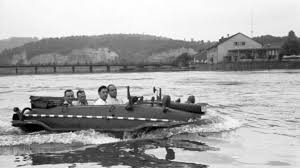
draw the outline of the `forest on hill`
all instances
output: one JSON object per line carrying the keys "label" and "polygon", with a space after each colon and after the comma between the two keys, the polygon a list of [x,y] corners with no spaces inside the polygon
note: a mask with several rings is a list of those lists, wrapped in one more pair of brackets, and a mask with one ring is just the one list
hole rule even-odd
{"label": "forest on hill", "polygon": [[264,35],[262,36],[254,37],[253,39],[262,44],[266,46],[271,45],[269,46],[277,47],[281,47],[286,40],[287,40],[287,36],[282,37],[278,37],[270,35]]}
{"label": "forest on hill", "polygon": [[[150,57],[158,54],[156,57],[172,50],[185,49],[191,49],[196,52],[204,49],[208,47],[209,43],[188,41],[176,40],[168,38],[154,36],[150,35],[132,34],[106,34],[108,35],[90,36],[73,36],[57,38],[47,38],[25,44],[21,46],[10,49],[5,49],[0,54],[1,64],[10,64],[14,56],[22,53],[26,53],[26,59],[29,60],[34,57],[40,55],[46,54],[53,53],[61,55],[70,55],[74,50],[89,49],[107,48],[107,53],[111,52],[115,53],[119,57],[117,61],[136,62],[142,62],[146,60]],[[179,52],[176,56],[176,52],[173,51],[174,58],[175,57],[183,53]]]}
{"label": "forest on hill", "polygon": [[25,37],[11,37],[11,38],[0,40],[0,53],[5,49],[15,48],[16,47],[21,46],[25,44],[31,42],[39,40],[37,39],[39,38]]}

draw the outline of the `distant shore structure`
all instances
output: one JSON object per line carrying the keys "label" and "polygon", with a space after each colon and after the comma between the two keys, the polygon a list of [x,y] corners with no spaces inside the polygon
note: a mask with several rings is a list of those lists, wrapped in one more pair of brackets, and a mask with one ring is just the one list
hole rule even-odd
{"label": "distant shore structure", "polygon": [[251,9],[251,28],[250,35],[251,33],[251,38],[253,38],[253,32],[254,34],[253,25],[253,9]]}
{"label": "distant shore structure", "polygon": [[254,40],[246,35],[241,33],[238,33],[226,38],[222,37],[219,41],[219,42],[207,49],[207,62],[211,64],[214,64],[222,62],[241,62],[262,61],[278,61],[279,59],[279,54],[280,48],[272,47],[268,46],[264,46],[260,43]]}
{"label": "distant shore structure", "polygon": [[260,70],[283,69],[300,69],[300,59],[297,57],[288,57],[280,61],[275,61],[241,62],[225,62],[214,64],[199,63],[195,64],[191,64],[186,67],[182,67],[174,65],[126,65],[122,66],[104,65],[39,65],[18,65],[0,66],[0,75],[15,75],[38,74],[67,74],[74,73],[78,74],[87,73],[117,73],[128,72],[126,73],[135,72],[164,72],[187,71],[245,71]]}

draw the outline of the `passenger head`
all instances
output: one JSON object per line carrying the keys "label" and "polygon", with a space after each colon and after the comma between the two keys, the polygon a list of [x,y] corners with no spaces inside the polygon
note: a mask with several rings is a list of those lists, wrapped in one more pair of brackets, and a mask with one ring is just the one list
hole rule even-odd
{"label": "passenger head", "polygon": [[86,103],[87,99],[86,101],[86,95],[84,90],[78,90],[77,93],[77,97],[78,101],[82,103]]}
{"label": "passenger head", "polygon": [[191,95],[192,96],[189,96],[186,103],[188,103],[191,104],[189,103],[194,104],[195,102],[195,96]]}
{"label": "passenger head", "polygon": [[109,94],[112,98],[116,98],[117,96],[117,89],[115,85],[111,84],[107,86],[108,92]]}
{"label": "passenger head", "polygon": [[98,90],[99,97],[103,100],[106,101],[108,95],[108,91],[106,86],[100,86]]}
{"label": "passenger head", "polygon": [[64,100],[71,104],[74,98],[74,93],[71,89],[67,89],[66,91],[65,89],[64,96]]}

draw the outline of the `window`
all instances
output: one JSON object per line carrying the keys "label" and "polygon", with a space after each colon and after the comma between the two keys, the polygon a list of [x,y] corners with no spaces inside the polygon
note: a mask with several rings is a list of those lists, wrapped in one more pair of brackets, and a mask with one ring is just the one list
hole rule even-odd
{"label": "window", "polygon": [[240,46],[243,45],[244,47],[245,43],[246,42],[234,42],[235,47],[236,46]]}

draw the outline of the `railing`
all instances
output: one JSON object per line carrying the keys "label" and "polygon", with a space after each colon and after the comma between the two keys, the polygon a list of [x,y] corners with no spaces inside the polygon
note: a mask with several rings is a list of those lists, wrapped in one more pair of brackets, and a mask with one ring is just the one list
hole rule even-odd
{"label": "railing", "polygon": [[[2,69],[10,70],[9,74],[20,74],[25,73],[24,69],[28,69],[26,70],[31,72],[28,73],[34,73],[36,74],[43,73],[40,69],[50,68],[47,73],[60,73],[59,70],[63,68],[68,68],[70,69],[66,72],[61,72],[64,73],[72,72],[73,73],[78,72],[77,69],[81,69],[84,67],[86,68],[85,72],[88,73],[93,73],[97,67],[105,67],[106,71],[107,72],[111,72],[112,67],[119,67],[119,71],[132,71],[137,70],[146,69],[151,66],[159,69],[160,67],[167,66],[175,67],[175,65],[170,63],[98,63],[96,64],[31,64],[27,65],[23,64],[11,65],[0,65],[0,74],[4,74]],[[13,68],[14,72],[11,72]]]}
{"label": "railing", "polygon": [[174,66],[174,64],[172,63],[162,63],[158,62],[160,63],[105,63],[87,64],[23,64],[5,65],[0,65],[0,68],[4,68],[19,67],[55,67],[61,67],[84,66],[136,66],[140,67],[149,66],[165,66],[169,65],[170,66]]}

